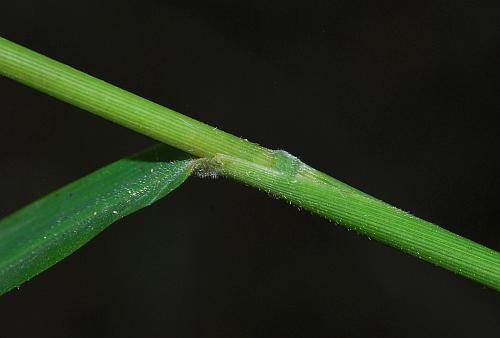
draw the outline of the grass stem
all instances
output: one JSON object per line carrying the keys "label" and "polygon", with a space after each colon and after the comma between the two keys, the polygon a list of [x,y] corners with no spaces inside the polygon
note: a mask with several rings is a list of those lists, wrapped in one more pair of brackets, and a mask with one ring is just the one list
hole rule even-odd
{"label": "grass stem", "polygon": [[164,107],[9,41],[0,37],[0,74],[126,127],[199,157],[207,158],[201,165],[210,166],[228,176],[287,200],[294,204],[395,248],[500,291],[500,253],[469,240],[393,207],[308,166],[286,152],[271,150],[237,137]]}

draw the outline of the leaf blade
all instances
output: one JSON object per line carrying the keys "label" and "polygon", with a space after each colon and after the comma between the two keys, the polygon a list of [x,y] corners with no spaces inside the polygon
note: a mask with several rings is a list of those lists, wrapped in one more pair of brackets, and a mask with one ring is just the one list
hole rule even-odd
{"label": "leaf blade", "polygon": [[65,186],[15,212],[0,221],[0,295],[23,283],[71,254],[114,222],[148,205],[165,196],[184,182],[191,173],[192,157],[166,145],[158,145],[131,157],[119,160]]}

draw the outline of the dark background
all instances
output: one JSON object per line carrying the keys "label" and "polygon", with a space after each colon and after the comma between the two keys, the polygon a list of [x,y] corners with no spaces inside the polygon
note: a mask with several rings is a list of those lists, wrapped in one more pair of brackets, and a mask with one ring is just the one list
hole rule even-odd
{"label": "dark background", "polygon": [[[499,112],[498,60],[500,49],[499,5],[488,7],[485,2],[457,1],[224,1],[1,1],[0,35],[117,85],[227,131],[272,148],[288,150],[307,163],[388,202],[495,249],[500,250],[498,194],[500,137],[495,117]],[[500,297],[496,292],[360,236],[232,181],[192,179],[169,197],[117,223],[66,260],[0,299],[0,337],[497,337],[500,332]],[[145,148],[154,141],[2,77],[0,81],[1,112],[0,217],[51,191],[112,161]]]}

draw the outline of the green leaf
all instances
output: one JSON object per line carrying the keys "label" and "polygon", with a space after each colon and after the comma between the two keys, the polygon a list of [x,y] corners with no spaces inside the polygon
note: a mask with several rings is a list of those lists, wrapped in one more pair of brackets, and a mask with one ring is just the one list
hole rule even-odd
{"label": "green leaf", "polygon": [[134,156],[117,161],[50,194],[14,213],[0,221],[0,295],[23,283],[56,263],[72,253],[99,233],[112,223],[134,212],[151,204],[177,188],[192,172],[192,159],[189,155],[164,145],[158,145]]}

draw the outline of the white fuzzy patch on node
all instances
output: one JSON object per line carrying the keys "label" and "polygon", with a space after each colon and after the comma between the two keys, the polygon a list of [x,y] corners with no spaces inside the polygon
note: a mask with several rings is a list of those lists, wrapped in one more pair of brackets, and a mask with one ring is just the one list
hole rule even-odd
{"label": "white fuzzy patch on node", "polygon": [[193,173],[197,176],[201,178],[217,179],[220,175],[219,171],[215,168],[215,166],[211,160],[204,158],[202,159],[196,160],[193,164]]}
{"label": "white fuzzy patch on node", "polygon": [[195,173],[198,177],[203,178],[217,179],[219,177],[219,173],[215,170],[213,170],[205,168],[197,168],[199,169],[195,170]]}

